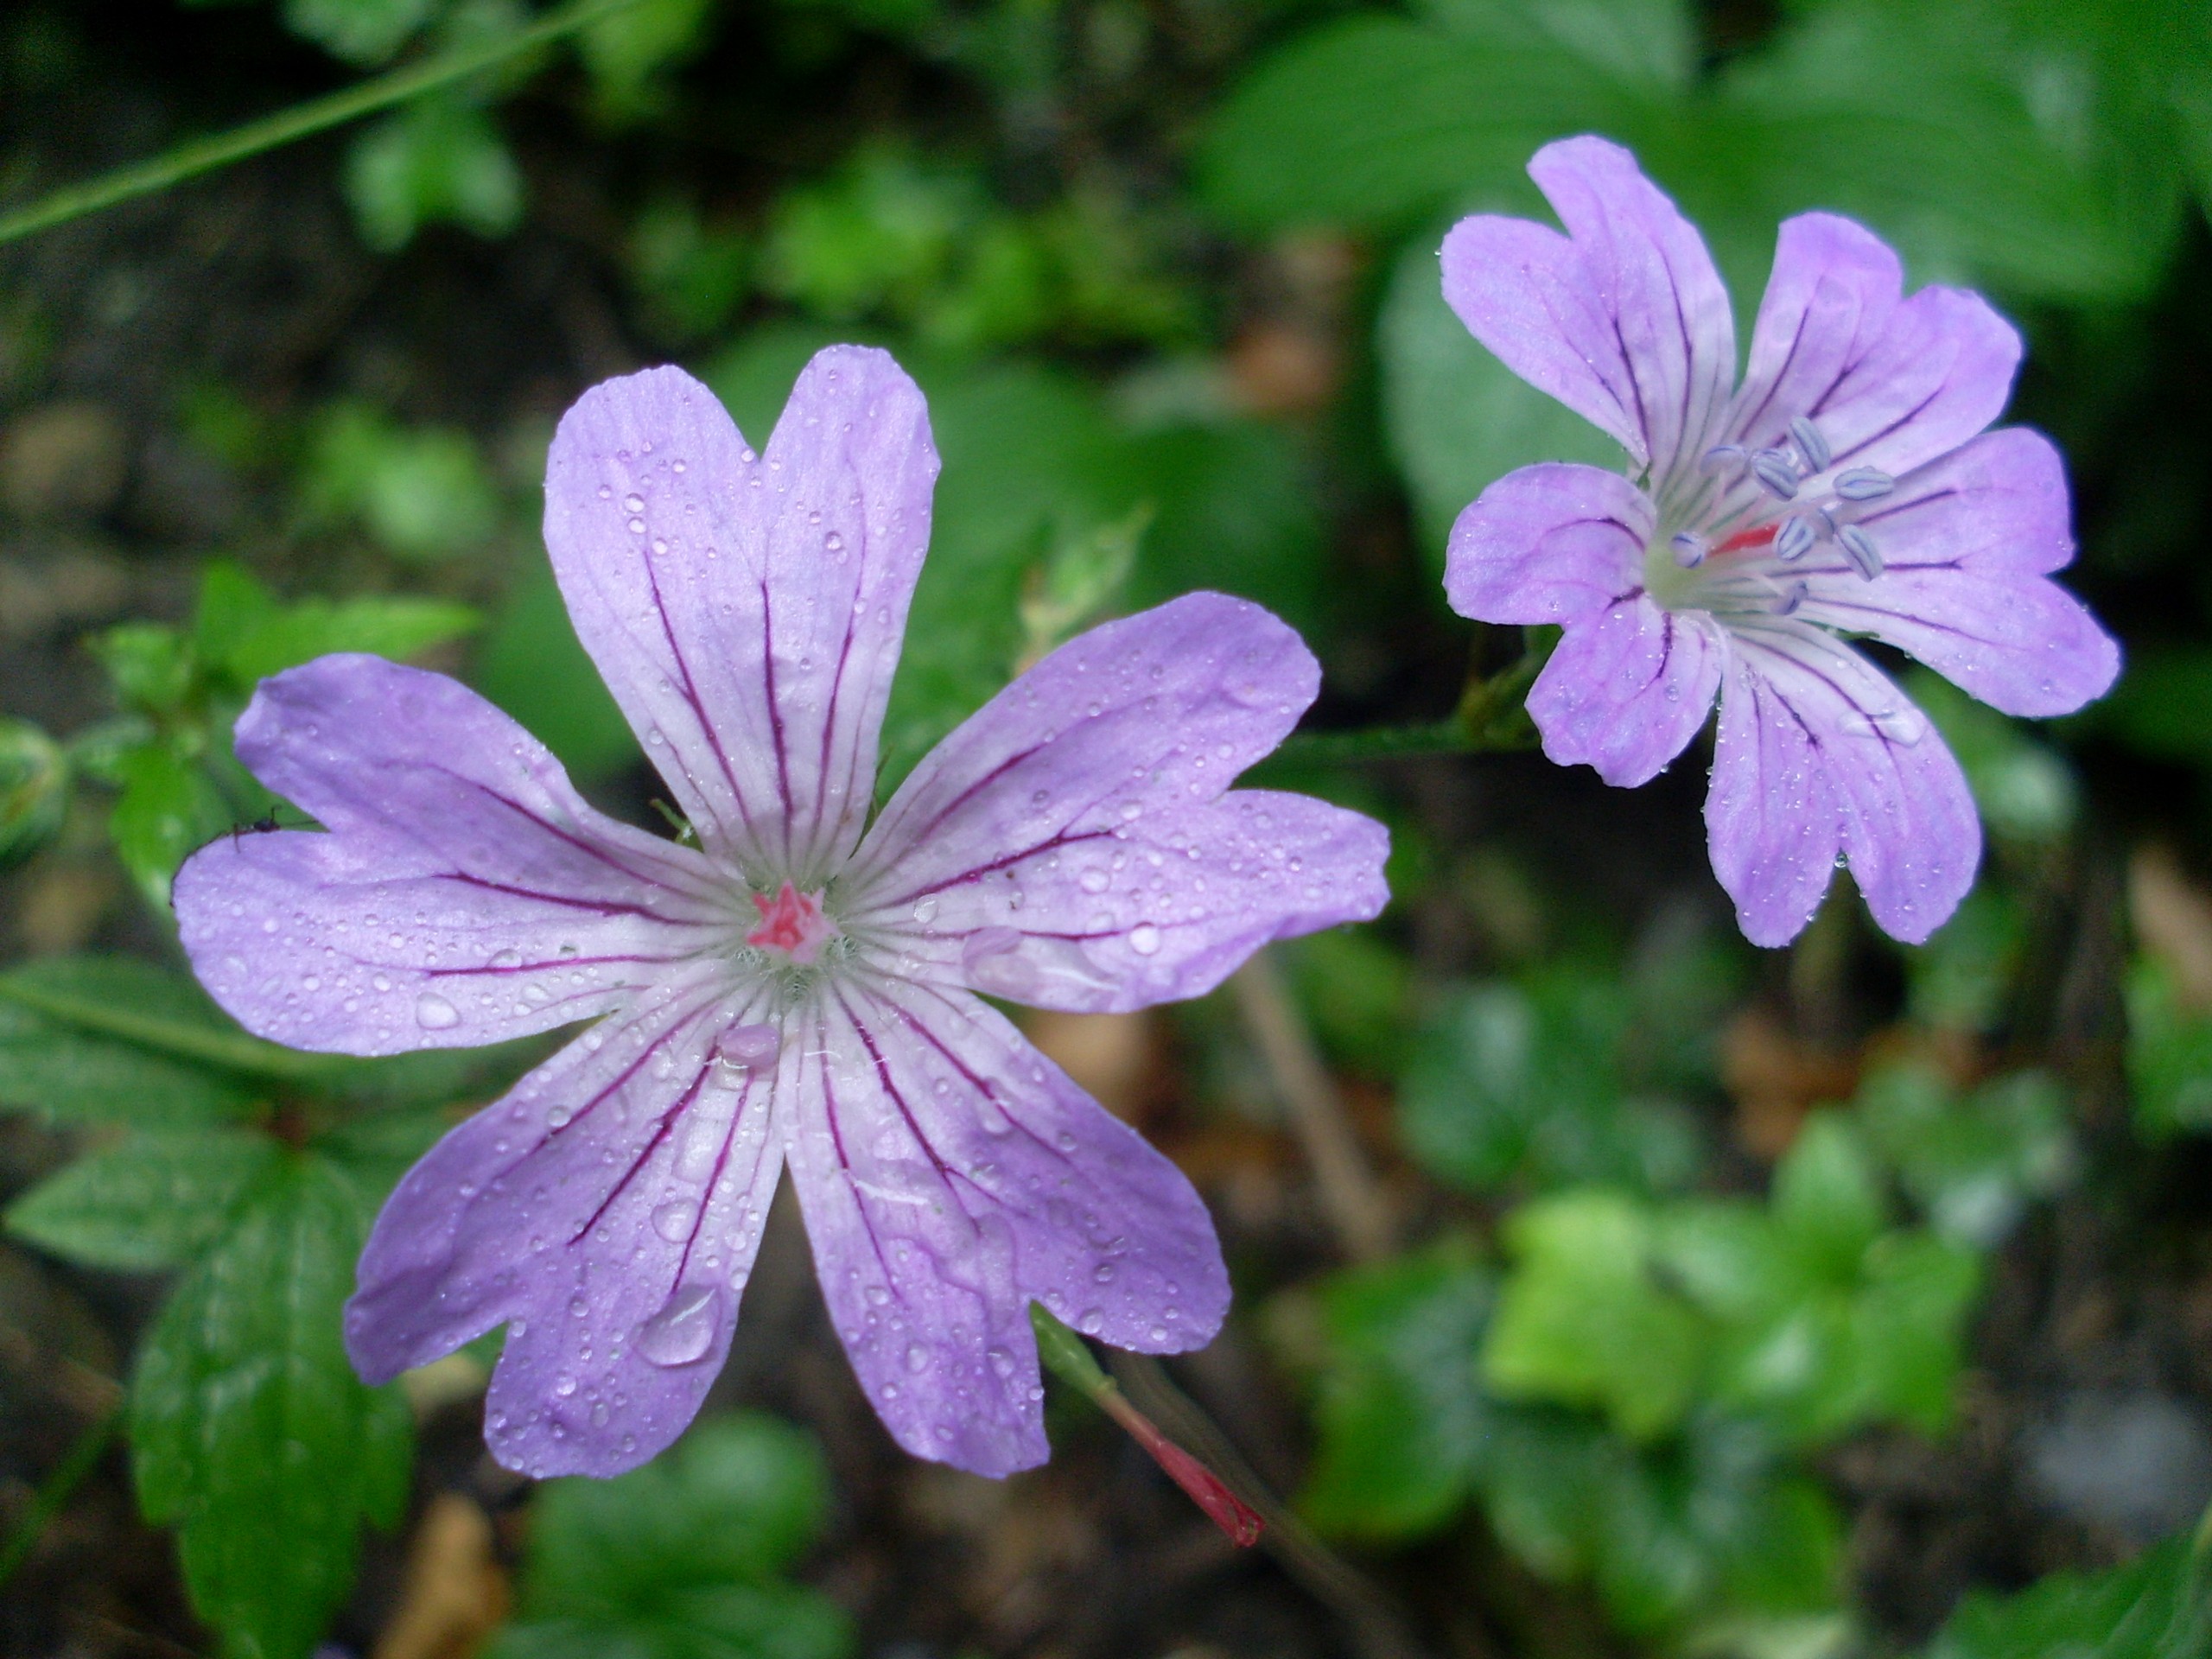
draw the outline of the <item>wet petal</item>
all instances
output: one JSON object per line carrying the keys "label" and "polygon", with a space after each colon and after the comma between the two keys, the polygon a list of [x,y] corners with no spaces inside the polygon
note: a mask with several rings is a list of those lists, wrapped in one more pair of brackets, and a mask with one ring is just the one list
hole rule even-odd
{"label": "wet petal", "polygon": [[693,1416],[723,1360],[781,1164],[767,1077],[715,1059],[714,1039],[745,1013],[727,1004],[718,976],[702,971],[631,1016],[596,1027],[446,1137],[402,1180],[372,1229],[345,1323],[348,1351],[365,1379],[378,1383],[504,1323],[508,1335],[486,1401],[486,1439],[502,1464],[530,1475],[613,1474],[645,1461],[674,1440]]}
{"label": "wet petal", "polygon": [[1451,532],[1444,582],[1452,607],[1464,616],[1491,623],[1565,623],[1594,613],[1638,585],[1645,547],[1655,530],[1649,499],[1629,480],[1602,469],[1569,463],[1548,463],[1521,468],[1492,484],[1460,514]]}
{"label": "wet petal", "polygon": [[1743,931],[1754,943],[1776,946],[1796,936],[1817,906],[1840,851],[1879,926],[1905,943],[1923,943],[1952,912],[1972,883],[1981,849],[1980,822],[1959,765],[1924,716],[1866,659],[1808,625],[1793,622],[1737,633],[1737,664],[1725,687],[1707,819],[1714,872],[1737,904]]}
{"label": "wet petal", "polygon": [[1568,231],[1566,238],[1529,221],[1483,214],[1463,220],[1448,234],[1442,252],[1445,297],[1477,337],[1524,379],[1584,415],[1649,465],[1658,487],[1701,456],[1726,410],[1737,365],[1729,299],[1700,236],[1666,196],[1643,177],[1628,150],[1587,136],[1555,143],[1539,151],[1529,169]]}
{"label": "wet petal", "polygon": [[701,855],[607,818],[583,802],[545,748],[478,695],[448,677],[364,656],[329,656],[265,680],[237,725],[237,753],[260,781],[320,821],[330,833],[286,831],[226,836],[196,853],[178,874],[174,895],[183,944],[203,984],[250,1031],[297,1047],[366,1055],[498,1042],[605,1012],[726,931],[725,905]]}
{"label": "wet petal", "polygon": [[1738,442],[1752,449],[1788,442],[1789,421],[1819,408],[1840,379],[1880,342],[1902,296],[1902,264],[1887,245],[1854,221],[1828,213],[1806,213],[1783,222],[1773,265],[1754,330],[1746,372],[1729,429]]}
{"label": "wet petal", "polygon": [[1226,788],[1236,774],[1279,743],[1315,694],[1319,668],[1294,632],[1256,605],[1202,593],[1091,631],[1035,665],[953,734],[914,771],[869,834],[851,877],[850,925],[886,938],[908,970],[1049,1007],[1122,1010],[1203,993],[1267,941],[1376,914],[1388,899],[1381,874],[1388,836],[1372,820],[1299,796]]}
{"label": "wet petal", "polygon": [[828,998],[798,1057],[791,1162],[825,1297],[863,1388],[895,1439],[911,1452],[998,1476],[1044,1461],[1040,1376],[1027,1306],[1033,1299],[1109,1344],[1148,1352],[1181,1352],[1210,1340],[1227,1308],[1228,1282],[1208,1215],[1185,1179],[1132,1130],[1104,1113],[995,1012],[965,993],[884,981]]}
{"label": "wet petal", "polygon": [[883,352],[841,346],[819,353],[801,376],[764,455],[754,456],[709,389],[675,368],[655,369],[594,387],[564,416],[548,464],[546,538],[577,632],[708,848],[728,850],[757,876],[769,869],[813,885],[856,842],[873,796],[878,732],[928,533],[937,461],[920,391]]}
{"label": "wet petal", "polygon": [[2042,717],[2071,713],[2109,690],[2119,669],[2118,647],[2078,600],[2046,577],[2071,561],[2074,549],[2063,465],[2050,441],[2024,428],[1991,432],[1899,482],[1898,491],[1854,518],[1880,548],[1885,569],[1873,582],[1863,581],[1827,545],[1799,571],[1809,591],[1801,615],[1841,630],[1873,635],[1910,653],[1981,700],[2010,714]]}
{"label": "wet petal", "polygon": [[1728,650],[1719,629],[1701,612],[1666,612],[1641,593],[1613,601],[1599,616],[1570,625],[1531,690],[1527,704],[1549,759],[1560,765],[1589,764],[1610,784],[1630,787],[1649,781],[1677,756],[1703,724],[1719,684]]}

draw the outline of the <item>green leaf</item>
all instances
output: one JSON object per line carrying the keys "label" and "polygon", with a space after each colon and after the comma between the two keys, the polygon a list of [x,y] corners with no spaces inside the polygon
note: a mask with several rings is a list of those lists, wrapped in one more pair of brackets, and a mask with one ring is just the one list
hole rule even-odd
{"label": "green leaf", "polygon": [[58,834],[67,814],[72,779],[68,753],[35,725],[18,720],[0,717],[0,871],[19,862],[41,849]]}
{"label": "green leaf", "polygon": [[1495,982],[1452,991],[1415,1039],[1400,1099],[1400,1122],[1408,1148],[1437,1175],[1471,1190],[1485,1192],[1522,1182],[1542,1187],[1586,1180],[1656,1191],[1680,1183],[1696,1166],[1694,1135],[1678,1107],[1626,1096],[1618,1058],[1630,1008],[1617,981],[1564,966],[1516,983]]}
{"label": "green leaf", "polygon": [[1413,975],[1410,963],[1367,927],[1332,928],[1277,946],[1317,1039],[1330,1059],[1379,1079],[1392,1077],[1404,1064],[1412,1003]]}
{"label": "green leaf", "polygon": [[1492,1274],[1448,1243],[1428,1252],[1339,1274],[1321,1293],[1329,1352],[1314,1411],[1319,1446],[1300,1507],[1318,1528],[1340,1535],[1381,1539],[1416,1535],[1441,1525],[1463,1503],[1496,1424],[1478,1373],[1477,1357],[1492,1295]]}
{"label": "green leaf", "polygon": [[1471,193],[1511,187],[1529,157],[1546,138],[1608,126],[1631,94],[1539,32],[1495,27],[1505,7],[1464,7],[1460,29],[1450,33],[1407,19],[1368,14],[1325,23],[1263,60],[1234,91],[1210,125],[1199,157],[1199,186],[1204,197],[1240,229],[1267,230],[1317,224],[1395,229]]}
{"label": "green leaf", "polygon": [[773,1581],[819,1535],[828,1500],[827,1474],[812,1438],[766,1416],[746,1414],[702,1423],[659,1460],[609,1481],[568,1478],[547,1482],[537,1497],[517,1623],[501,1634],[492,1652],[499,1659],[840,1659],[853,1645],[849,1626],[836,1606],[812,1592]]}
{"label": "green leaf", "polygon": [[346,194],[365,240],[378,251],[393,252],[406,245],[424,225],[453,222],[488,238],[505,235],[519,224],[523,212],[523,181],[518,168],[487,114],[452,97],[423,97],[359,133],[347,154],[344,181]]}
{"label": "green leaf", "polygon": [[1866,1285],[1851,1306],[1845,1360],[1827,1376],[1808,1410],[1818,1433],[1838,1433],[1863,1423],[1888,1421],[1904,1423],[1934,1437],[1946,1431],[1955,1415],[1956,1381],[1962,1368],[1966,1325],[1980,1287],[1980,1262],[1975,1253],[1924,1232],[1900,1231],[1884,1236],[1869,1253]]}
{"label": "green leaf", "polygon": [[235,826],[232,809],[204,770],[184,759],[165,742],[153,741],[132,747],[120,755],[118,770],[124,791],[110,815],[110,833],[118,856],[156,912],[168,913],[174,873],[192,852]]}
{"label": "green leaf", "polygon": [[1908,982],[1908,1008],[1916,1021],[1942,1030],[1982,1033],[1996,1025],[2005,1010],[2024,944],[2025,925],[2018,903],[2003,886],[1984,881],[1970,891],[1950,918],[1922,946],[1903,948]]}
{"label": "green leaf", "polygon": [[1862,1083],[1856,1105],[1869,1135],[1940,1235],[1971,1247],[1989,1248],[2008,1233],[2028,1200],[2056,1191],[2074,1168],[2074,1149],[2063,1089],[2047,1073],[2024,1071],[1996,1079],[1961,1100],[1939,1075],[1924,1067],[1900,1064],[1873,1071]]}
{"label": "green leaf", "polygon": [[2212,1018],[2184,1007],[2177,998],[2169,973],[2158,962],[2143,957],[2130,969],[2125,988],[2128,1021],[2126,1068],[2133,1095],[2135,1121],[2140,1133],[2155,1141],[2182,1133],[2201,1133],[2212,1127]]}
{"label": "green leaf", "polygon": [[1846,1284],[1855,1281],[1866,1250],[1888,1224],[1889,1211],[1878,1171],[1854,1123],[1838,1112],[1824,1111],[1813,1114],[1775,1171],[1770,1210],[1782,1238],[1813,1276]]}
{"label": "green leaf", "polygon": [[2186,1535],[2170,1539],[2131,1563],[2101,1573],[2063,1572],[2050,1574],[2019,1594],[2002,1598],[1983,1590],[1970,1593],[1926,1651],[1923,1659],[2198,1659],[2212,1647],[2212,1615],[2209,1613],[2201,1546]]}
{"label": "green leaf", "polygon": [[[147,1051],[240,1074],[305,1081],[327,1079],[355,1064],[341,1058],[302,1052],[246,1035],[190,978],[136,958],[116,956],[73,956],[35,959],[0,973],[0,1005],[10,1004],[90,1036],[114,1039]],[[129,1115],[116,1121],[141,1121]]]}
{"label": "green leaf", "polygon": [[1516,1262],[1500,1293],[1482,1355],[1483,1374],[1502,1396],[1590,1407],[1604,1412],[1631,1439],[1647,1439],[1680,1423],[1696,1394],[1708,1362],[1712,1333],[1698,1314],[1661,1287],[1652,1270],[1657,1233],[1650,1211],[1629,1197],[1600,1190],[1578,1190],[1530,1202],[1508,1217],[1503,1233]]}
{"label": "green leaf", "polygon": [[185,1265],[222,1235],[236,1207],[283,1159],[279,1144],[264,1135],[240,1130],[192,1129],[136,1133],[115,1146],[84,1157],[15,1200],[5,1214],[8,1230],[41,1249],[89,1266],[122,1270],[149,1270]]}
{"label": "green leaf", "polygon": [[372,66],[387,61],[433,16],[438,0],[285,0],[283,14],[285,25],[292,33],[313,41],[333,54],[355,65]]}
{"label": "green leaf", "polygon": [[[500,503],[474,441],[464,430],[443,427],[403,427],[366,404],[346,400],[325,409],[315,425],[300,486],[309,513],[327,519],[355,518],[385,550],[402,559],[431,563],[480,548],[497,529]],[[388,629],[375,601],[357,601],[346,620]],[[404,640],[420,634],[426,617],[435,624],[441,613],[401,612],[398,631]],[[260,654],[285,648],[282,632]]]}
{"label": "green leaf", "polygon": [[642,0],[618,10],[584,30],[576,41],[579,54],[594,82],[594,90],[602,115],[621,121],[649,112],[656,101],[652,95],[655,80],[668,70],[696,54],[706,42],[706,26],[715,0]]}
{"label": "green leaf", "polygon": [[183,702],[191,688],[192,661],[184,639],[174,628],[156,623],[129,623],[112,627],[92,637],[89,645],[109,677],[118,701],[127,709],[158,715],[173,712]]}
{"label": "green leaf", "polygon": [[475,652],[470,677],[475,687],[546,745],[577,781],[588,785],[605,779],[643,758],[638,740],[576,637],[550,568],[534,563],[514,586]]}
{"label": "green leaf", "polygon": [[132,1385],[130,1423],[142,1507],[150,1520],[177,1527],[185,1578],[195,1606],[236,1652],[262,1659],[305,1659],[351,1586],[361,1522],[392,1524],[404,1489],[411,1421],[397,1389],[365,1389],[355,1377],[340,1344],[340,1314],[365,1227],[359,1194],[337,1170],[310,1156],[292,1156],[260,1185],[232,1227],[182,1280],[144,1342]]}

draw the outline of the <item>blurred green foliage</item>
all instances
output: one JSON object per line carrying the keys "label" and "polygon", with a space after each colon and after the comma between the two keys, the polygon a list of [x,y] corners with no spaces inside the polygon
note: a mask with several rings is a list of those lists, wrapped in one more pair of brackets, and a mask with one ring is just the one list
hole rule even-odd
{"label": "blurred green foliage", "polygon": [[827,1597],[784,1581],[782,1575],[819,1537],[829,1502],[828,1473],[812,1438],[773,1419],[748,1414],[702,1421],[661,1459],[609,1481],[573,1478],[550,1482],[537,1501],[517,1613],[488,1649],[492,1659],[842,1659],[855,1646],[849,1621]]}

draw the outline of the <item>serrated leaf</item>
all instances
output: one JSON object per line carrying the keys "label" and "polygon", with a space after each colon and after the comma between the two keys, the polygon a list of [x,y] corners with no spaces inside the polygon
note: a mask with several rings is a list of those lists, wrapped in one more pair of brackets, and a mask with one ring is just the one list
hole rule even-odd
{"label": "serrated leaf", "polygon": [[28,1010],[51,1025],[242,1076],[318,1082],[339,1075],[353,1065],[343,1058],[305,1053],[245,1034],[190,978],[131,957],[86,955],[34,959],[0,973],[0,1003]]}
{"label": "serrated leaf", "polygon": [[2199,1659],[2212,1648],[2212,1611],[2208,1608],[2201,1554],[2186,1535],[2170,1539],[2128,1565],[2101,1573],[2054,1573],[2016,1596],[2000,1597],[1982,1590],[1969,1594],[1926,1650],[1923,1659]]}
{"label": "serrated leaf", "polygon": [[1340,1274],[1321,1294],[1329,1349],[1314,1412],[1319,1446],[1300,1507],[1317,1526],[1336,1534],[1372,1538],[1414,1536],[1443,1523],[1464,1502],[1489,1440],[1496,1431],[1496,1411],[1483,1390],[1476,1361],[1492,1296],[1492,1275],[1452,1246]]}
{"label": "serrated leaf", "polygon": [[827,1472],[811,1436],[772,1418],[748,1413],[701,1423],[661,1459],[609,1481],[568,1478],[546,1483],[537,1496],[518,1622],[501,1633],[493,1650],[496,1659],[836,1659],[851,1649],[852,1632],[839,1609],[815,1592],[774,1580],[817,1536],[828,1502]]}
{"label": "serrated leaf", "polygon": [[1649,1191],[1676,1185],[1696,1165],[1695,1137],[1679,1109],[1657,1101],[1629,1096],[1618,1061],[1630,1007],[1618,982],[1568,967],[1530,976],[1522,982],[1498,982],[1452,989],[1415,1038],[1400,1100],[1400,1122],[1409,1149],[1439,1176],[1472,1191],[1488,1192],[1521,1183],[1544,1188],[1571,1182],[1599,1182]]}
{"label": "serrated leaf", "polygon": [[1503,1396],[1589,1407],[1604,1412],[1630,1438],[1647,1439],[1680,1423],[1694,1396],[1708,1361],[1712,1334],[1703,1319],[1661,1286],[1653,1270],[1658,1234],[1650,1211],[1630,1198],[1602,1190],[1578,1190],[1529,1203],[1509,1217],[1504,1233],[1516,1265],[1503,1283],[1482,1352],[1483,1374]]}
{"label": "serrated leaf", "polygon": [[186,1580],[195,1606],[237,1652],[260,1659],[304,1659],[349,1589],[363,1520],[391,1521],[405,1484],[410,1420],[397,1389],[364,1389],[342,1351],[340,1319],[365,1227],[360,1195],[343,1174],[315,1157],[294,1154],[258,1186],[232,1226],[182,1280],[146,1339],[132,1383],[130,1422],[141,1504],[149,1519],[176,1527]]}
{"label": "serrated leaf", "polygon": [[16,1199],[7,1209],[8,1230],[44,1250],[92,1267],[141,1271],[182,1266],[223,1234],[237,1208],[283,1159],[279,1143],[264,1135],[241,1130],[194,1129],[136,1133],[118,1144],[81,1158]]}
{"label": "serrated leaf", "polygon": [[146,1128],[176,1128],[237,1117],[251,1109],[256,1092],[238,1077],[188,1060],[80,1030],[30,1011],[0,995],[0,1107],[33,1112],[50,1121],[129,1124]]}

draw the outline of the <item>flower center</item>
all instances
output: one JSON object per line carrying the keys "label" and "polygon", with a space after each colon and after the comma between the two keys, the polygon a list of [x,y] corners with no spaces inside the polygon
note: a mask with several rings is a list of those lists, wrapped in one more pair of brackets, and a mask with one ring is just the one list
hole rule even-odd
{"label": "flower center", "polygon": [[751,896],[760,917],[760,925],[746,936],[747,944],[785,955],[794,965],[811,966],[826,944],[841,936],[839,928],[823,912],[821,891],[802,894],[788,879],[774,896],[756,893]]}
{"label": "flower center", "polygon": [[1705,453],[1697,469],[1699,482],[1677,492],[1644,558],[1645,588],[1656,602],[1670,610],[1698,608],[1722,615],[1760,613],[1789,616],[1807,597],[1807,582],[1795,577],[1791,568],[1823,545],[1866,582],[1881,575],[1885,563],[1873,537],[1859,520],[1864,510],[1894,493],[1897,480],[1872,467],[1835,467],[1831,443],[1809,418],[1801,416],[1788,422],[1786,442],[1757,450],[1726,442]]}

